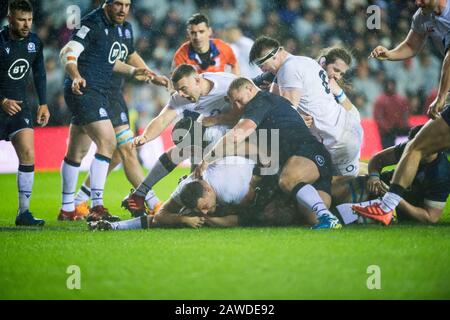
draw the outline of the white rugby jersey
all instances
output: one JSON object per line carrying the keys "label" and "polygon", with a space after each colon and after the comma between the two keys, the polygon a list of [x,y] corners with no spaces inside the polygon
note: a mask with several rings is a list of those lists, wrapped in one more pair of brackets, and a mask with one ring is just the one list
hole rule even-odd
{"label": "white rugby jersey", "polygon": [[213,85],[212,89],[208,95],[200,97],[199,102],[193,103],[187,99],[178,95],[178,93],[173,94],[167,105],[170,108],[176,111],[178,115],[182,114],[184,110],[187,110],[200,113],[200,114],[208,117],[217,115],[221,113],[226,112],[231,109],[231,104],[225,100],[230,83],[237,77],[233,74],[224,72],[213,73],[210,72],[199,75],[199,76],[213,82]]}
{"label": "white rugby jersey", "polygon": [[447,34],[450,30],[450,1],[447,1],[446,6],[441,15],[437,16],[434,12],[425,14],[420,7],[414,15],[412,19],[411,28],[413,31],[419,34],[424,34],[428,37],[430,37],[433,43],[444,57],[445,53],[444,40]]}
{"label": "white rugby jersey", "polygon": [[[217,198],[217,203],[221,205],[236,205],[241,203],[249,191],[249,185],[253,174],[254,162],[246,158],[235,156],[230,156],[222,159],[208,166],[204,173],[203,178],[213,189],[215,191]],[[179,184],[171,196],[178,204],[183,205],[180,198],[180,193],[184,185],[194,180],[193,173]]]}
{"label": "white rugby jersey", "polygon": [[346,111],[343,106],[337,103],[328,85],[328,77],[326,72],[319,64],[316,60],[303,56],[296,56],[289,54],[277,73],[277,78],[278,86],[282,89],[291,90],[295,89],[299,91],[301,96],[299,106],[302,111],[312,116],[314,120],[311,131],[319,140],[327,146],[336,143],[345,128]]}

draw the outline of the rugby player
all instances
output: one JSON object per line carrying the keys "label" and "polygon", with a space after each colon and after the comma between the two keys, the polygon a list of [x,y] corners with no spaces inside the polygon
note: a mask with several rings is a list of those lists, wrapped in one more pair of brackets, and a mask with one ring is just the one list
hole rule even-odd
{"label": "rugby player", "polygon": [[[411,186],[404,195],[396,210],[396,214],[399,221],[410,219],[425,223],[436,223],[443,213],[450,190],[450,162],[448,161],[446,152],[439,152],[422,159],[417,173]],[[371,199],[370,204],[380,203],[382,201],[376,196],[382,196],[387,190],[395,170],[381,171],[385,167],[390,166],[398,163],[406,147],[407,141],[396,146],[385,149],[375,155],[369,162],[369,175],[365,177],[361,177],[345,182],[351,187],[347,188],[342,182],[340,189],[333,198],[338,210],[346,224],[353,223],[359,218],[352,210],[352,203],[359,202],[366,202],[358,205],[369,204],[368,200]],[[409,140],[413,139],[421,128],[421,126],[410,129]],[[386,224],[390,224],[393,219],[385,215],[382,222]],[[348,192],[349,188],[352,192]]]}
{"label": "rugby player", "polygon": [[[284,192],[293,196],[300,205],[316,215],[318,222],[313,229],[337,229],[342,227],[339,221],[328,209],[331,204],[331,182],[332,172],[330,155],[324,146],[315,139],[288,100],[272,93],[264,92],[257,88],[251,80],[244,78],[238,78],[232,82],[228,90],[228,95],[233,104],[243,112],[240,120],[237,125],[224,136],[204,157],[202,162],[196,170],[196,177],[200,178],[213,157],[221,155],[223,150],[229,150],[229,146],[237,147],[249,137],[255,131],[265,130],[267,135],[272,134],[272,130],[278,130],[279,138],[279,153],[278,184]],[[269,149],[273,151],[275,146],[270,145]]]}
{"label": "rugby player", "polygon": [[[142,134],[134,139],[134,146],[140,146],[156,138],[179,116],[186,110],[202,114],[201,122],[206,128],[203,137],[199,136],[194,138],[202,138],[208,141],[215,142],[224,134],[227,128],[231,128],[239,118],[239,112],[232,107],[227,99],[227,89],[230,83],[235,79],[235,75],[228,73],[203,73],[199,75],[191,65],[183,64],[175,69],[172,75],[172,85],[177,92],[173,94],[166,106],[155,119],[149,123]],[[136,190],[129,195],[123,202],[123,206],[130,210],[133,215],[140,215],[145,211],[144,198],[154,185],[174,169],[180,161],[188,158],[192,152],[183,152],[180,157],[180,149],[175,147],[162,155]],[[175,157],[179,157],[178,162]]]}
{"label": "rugby player", "polygon": [[253,45],[249,57],[250,61],[258,65],[263,72],[270,72],[276,75],[277,87],[272,86],[272,92],[277,93],[290,101],[300,114],[313,117],[310,129],[312,133],[319,141],[323,143],[331,155],[333,164],[333,176],[357,176],[359,171],[359,165],[360,145],[362,141],[362,130],[359,118],[352,112],[347,112],[345,107],[336,101],[332,91],[327,73],[317,61],[308,57],[292,55],[282,48],[277,40],[264,36],[257,39]]}
{"label": "rugby player", "polygon": [[34,136],[31,107],[28,101],[27,94],[28,79],[31,67],[35,86],[39,101],[39,106],[37,110],[37,124],[42,127],[47,124],[50,116],[46,100],[46,74],[43,53],[43,44],[37,35],[31,32],[33,20],[33,8],[28,0],[13,0],[8,7],[8,26],[4,27],[0,32],[0,140],[11,141],[19,160],[19,166],[17,175],[18,197],[19,206],[15,222],[16,226],[44,226],[45,220],[34,218],[29,209],[34,179]]}
{"label": "rugby player", "polygon": [[408,143],[395,171],[388,191],[383,197],[381,203],[377,203],[366,206],[355,206],[354,208],[358,213],[367,217],[381,221],[391,220],[395,209],[402,200],[408,187],[412,184],[422,160],[450,147],[450,105],[445,106],[448,92],[450,88],[450,54],[448,50],[450,43],[450,1],[442,0],[437,1],[429,0],[416,0],[416,4],[419,8],[413,17],[411,28],[405,40],[394,49],[389,50],[381,46],[376,47],[369,56],[381,60],[404,60],[415,56],[420,50],[429,36],[444,57],[437,97],[429,106],[428,114],[431,118],[412,140]]}
{"label": "rugby player", "polygon": [[[131,184],[136,188],[145,177],[137,156],[136,149],[132,147],[132,143],[134,136],[130,129],[128,110],[123,94],[123,88],[125,80],[124,76],[114,72],[111,82],[111,86],[108,92],[109,115],[116,134],[117,145],[108,168],[108,174],[118,165],[122,162],[126,177]],[[135,67],[147,68],[152,74],[152,84],[168,87],[170,81],[164,76],[157,75],[148,67],[139,54],[134,48],[133,33],[132,25],[126,21],[122,24],[123,41],[119,60]],[[76,213],[76,217],[85,216],[89,213],[89,209],[88,202],[91,195],[89,174],[77,193],[75,199]],[[151,210],[156,210],[161,203],[154,192],[149,192],[146,197],[146,201],[147,207]]]}
{"label": "rugby player", "polygon": [[113,71],[129,75],[140,81],[146,81],[153,75],[145,68],[136,68],[119,61],[124,35],[122,27],[131,5],[131,0],[106,0],[105,6],[97,8],[82,19],[80,28],[74,32],[71,41],[63,47],[60,53],[62,63],[67,74],[64,84],[64,94],[66,102],[73,115],[71,123],[67,152],[61,167],[62,185],[62,206],[58,216],[58,220],[76,220],[82,218],[76,215],[74,198],[81,160],[87,153],[91,140],[96,144],[97,150],[90,168],[91,186],[91,207],[87,219],[92,220],[107,219],[116,220],[103,205],[103,190],[111,158],[116,148],[116,135],[109,116],[110,109],[109,102],[107,97]]}

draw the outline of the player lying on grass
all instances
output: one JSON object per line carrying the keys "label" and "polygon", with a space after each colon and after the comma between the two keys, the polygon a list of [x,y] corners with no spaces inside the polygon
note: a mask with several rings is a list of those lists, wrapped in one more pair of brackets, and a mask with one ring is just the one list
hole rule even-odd
{"label": "player lying on grass", "polygon": [[[436,223],[442,215],[450,192],[450,163],[447,158],[447,152],[438,152],[423,159],[412,184],[405,194],[396,211],[399,220],[413,220],[425,223]],[[355,202],[359,202],[360,207],[381,202],[377,197],[385,194],[392,178],[394,170],[382,172],[383,167],[397,164],[406,148],[407,142],[388,148],[376,154],[369,162],[369,176],[354,178],[333,186],[333,196],[334,204],[340,204],[337,208],[345,224],[353,223],[359,219],[352,208]],[[377,220],[387,224],[391,223],[393,216],[382,216],[383,220],[378,218],[381,216],[364,215],[363,216]],[[418,126],[410,130],[409,140],[413,139],[422,127]]]}
{"label": "player lying on grass", "polygon": [[201,124],[206,128],[203,135],[201,130],[198,135],[193,132],[190,140],[186,139],[180,148],[174,147],[162,155],[136,190],[129,195],[123,202],[123,206],[130,210],[135,217],[145,213],[145,196],[151,191],[153,186],[168,174],[181,162],[191,156],[192,150],[187,146],[195,145],[198,141],[200,146],[203,140],[210,141],[216,141],[225,133],[226,129],[234,125],[240,116],[235,112],[226,97],[228,86],[235,78],[234,74],[219,72],[198,74],[192,65],[182,64],[175,69],[172,75],[172,85],[177,92],[173,94],[166,106],[155,119],[150,122],[142,134],[134,139],[134,146],[140,146],[156,138],[179,116],[186,110],[201,113]]}
{"label": "player lying on grass", "polygon": [[141,229],[164,227],[187,227],[198,228],[204,225],[216,227],[235,227],[240,226],[271,225],[312,224],[316,222],[313,218],[305,216],[295,209],[295,204],[286,205],[288,199],[280,193],[276,179],[269,176],[257,181],[251,177],[255,166],[252,161],[241,157],[226,157],[209,166],[203,174],[203,179],[199,180],[194,178],[193,174],[181,181],[169,199],[163,205],[158,213],[154,216],[146,216],[118,222],[109,222],[105,220],[100,222],[94,222],[89,224],[90,229],[99,230],[118,230]]}

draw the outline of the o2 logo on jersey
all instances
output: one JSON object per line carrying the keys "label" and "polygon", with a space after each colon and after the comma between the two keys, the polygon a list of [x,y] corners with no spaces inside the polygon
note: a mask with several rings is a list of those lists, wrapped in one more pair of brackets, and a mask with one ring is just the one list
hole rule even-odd
{"label": "o2 logo on jersey", "polygon": [[121,50],[119,60],[124,62],[127,59],[129,51],[128,52],[128,47],[123,43],[121,47],[122,47]]}
{"label": "o2 logo on jersey", "polygon": [[11,66],[8,71],[8,75],[11,79],[15,80],[19,80],[23,78],[27,72],[29,68],[29,63],[27,60],[23,59],[17,59]]}
{"label": "o2 logo on jersey", "polygon": [[121,49],[122,47],[120,43],[115,41],[111,47],[109,55],[108,60],[110,64],[114,64],[121,54]]}

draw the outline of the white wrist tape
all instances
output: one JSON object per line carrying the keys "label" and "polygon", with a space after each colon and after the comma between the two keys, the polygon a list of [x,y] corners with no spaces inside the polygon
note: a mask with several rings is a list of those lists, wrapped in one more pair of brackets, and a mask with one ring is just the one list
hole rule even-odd
{"label": "white wrist tape", "polygon": [[79,57],[84,50],[84,46],[80,43],[73,40],[66,44],[66,46],[62,49],[61,54],[61,61],[64,66],[68,64],[77,64],[77,61]]}

